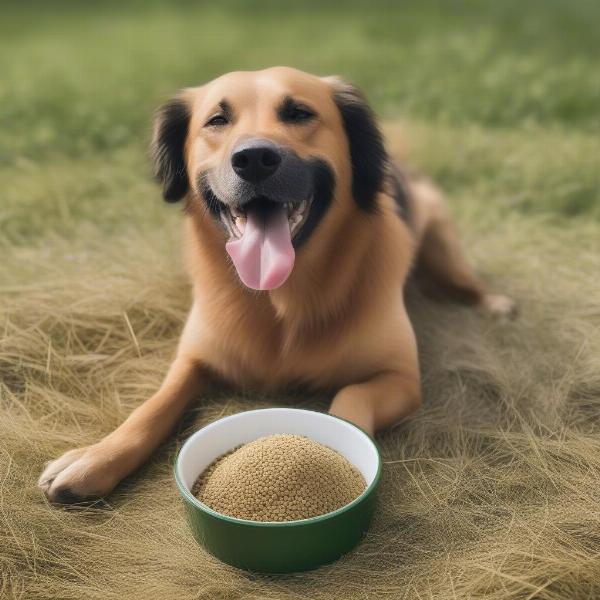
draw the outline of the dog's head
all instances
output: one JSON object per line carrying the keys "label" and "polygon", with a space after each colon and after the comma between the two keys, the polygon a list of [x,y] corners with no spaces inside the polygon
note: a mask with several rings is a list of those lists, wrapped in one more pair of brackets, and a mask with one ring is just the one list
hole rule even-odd
{"label": "dog's head", "polygon": [[374,211],[377,194],[382,185],[386,161],[382,139],[371,110],[357,88],[336,78],[321,78],[289,68],[278,67],[256,72],[236,72],[225,75],[201,87],[186,89],[160,109],[156,118],[152,151],[156,177],[164,185],[164,198],[171,203],[188,195],[188,202],[202,202],[218,226],[225,246],[243,283],[254,289],[273,289],[281,285],[293,271],[295,251],[317,238],[324,220],[335,221],[348,212],[348,202],[365,211]]}

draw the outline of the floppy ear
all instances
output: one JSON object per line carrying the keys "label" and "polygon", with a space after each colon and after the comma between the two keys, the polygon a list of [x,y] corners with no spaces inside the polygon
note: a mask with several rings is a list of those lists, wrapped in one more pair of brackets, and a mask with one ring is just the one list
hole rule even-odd
{"label": "floppy ear", "polygon": [[365,210],[373,210],[375,206],[375,199],[382,186],[387,163],[387,158],[382,135],[378,127],[375,115],[359,88],[336,77],[330,77],[325,79],[332,85],[334,100],[340,112],[349,144],[353,177],[352,186],[353,196],[358,205]]}
{"label": "floppy ear", "polygon": [[184,155],[184,149],[191,113],[188,101],[180,94],[159,108],[156,114],[154,124],[154,132],[150,150],[153,163],[154,175],[157,181],[163,184],[163,197],[168,202],[174,202],[184,197],[188,190],[189,184]]}

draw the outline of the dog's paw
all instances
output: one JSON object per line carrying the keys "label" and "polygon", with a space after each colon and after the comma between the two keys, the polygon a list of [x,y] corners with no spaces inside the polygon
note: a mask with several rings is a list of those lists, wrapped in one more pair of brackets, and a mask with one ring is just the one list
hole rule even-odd
{"label": "dog's paw", "polygon": [[482,299],[479,305],[481,309],[489,314],[510,319],[514,319],[518,314],[518,308],[516,302],[511,298],[507,296],[499,294],[485,294]]}
{"label": "dog's paw", "polygon": [[102,497],[110,492],[115,485],[107,471],[105,462],[93,446],[71,450],[67,452],[57,459],[48,463],[38,480],[37,485],[46,495],[51,503],[62,504],[72,504],[89,501]]}

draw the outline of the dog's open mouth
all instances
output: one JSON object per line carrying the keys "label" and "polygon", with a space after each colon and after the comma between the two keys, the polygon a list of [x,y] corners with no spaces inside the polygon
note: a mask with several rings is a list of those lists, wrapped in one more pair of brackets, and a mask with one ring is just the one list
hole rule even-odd
{"label": "dog's open mouth", "polygon": [[250,288],[258,290],[268,290],[281,286],[289,276],[294,265],[295,255],[292,239],[301,228],[308,214],[311,202],[307,200],[295,203],[278,203],[261,196],[255,198],[241,207],[224,207],[221,217],[230,235],[226,248],[243,283]]}
{"label": "dog's open mouth", "polygon": [[242,237],[244,233],[247,220],[247,215],[249,211],[257,211],[265,216],[269,213],[285,207],[287,215],[292,240],[300,229],[306,218],[311,201],[309,200],[304,200],[300,202],[290,202],[283,204],[273,202],[264,197],[257,197],[243,207],[228,206],[224,206],[221,215],[222,220],[229,233],[231,239],[238,239]]}

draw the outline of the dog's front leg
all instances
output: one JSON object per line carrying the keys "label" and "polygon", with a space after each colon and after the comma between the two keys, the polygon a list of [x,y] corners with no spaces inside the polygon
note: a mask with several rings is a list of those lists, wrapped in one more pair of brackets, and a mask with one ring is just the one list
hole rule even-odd
{"label": "dog's front leg", "polygon": [[168,435],[190,399],[201,391],[205,376],[198,363],[186,357],[178,357],[173,363],[159,391],[136,409],[117,429],[92,446],[71,450],[49,464],[39,478],[38,485],[52,502],[69,503],[106,496],[125,477],[141,465]]}
{"label": "dog's front leg", "polygon": [[421,399],[419,374],[416,370],[410,372],[388,371],[382,372],[364,382],[351,385],[341,389],[336,395],[333,401],[329,412],[333,415],[341,417],[354,423],[372,436],[377,431],[393,425],[401,421],[419,408]]}

